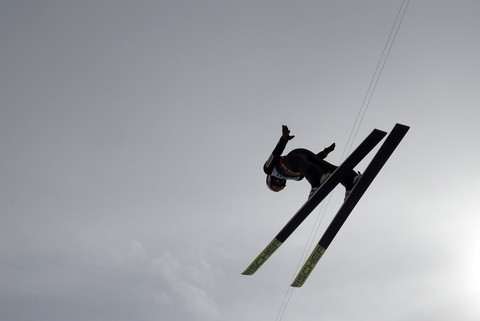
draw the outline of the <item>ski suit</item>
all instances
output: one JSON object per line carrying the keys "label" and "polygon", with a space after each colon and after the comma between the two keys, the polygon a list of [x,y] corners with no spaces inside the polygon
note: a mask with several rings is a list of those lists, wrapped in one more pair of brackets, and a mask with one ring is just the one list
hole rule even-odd
{"label": "ski suit", "polygon": [[[301,148],[295,149],[291,151],[285,156],[281,156],[287,144],[288,140],[281,137],[275,148],[267,161],[263,167],[265,174],[284,180],[301,180],[305,177],[313,188],[321,186],[321,175],[334,172],[338,167],[324,160],[328,153],[325,150],[316,154],[307,149]],[[342,178],[341,183],[348,191],[353,187],[353,178],[358,175],[352,169]]]}

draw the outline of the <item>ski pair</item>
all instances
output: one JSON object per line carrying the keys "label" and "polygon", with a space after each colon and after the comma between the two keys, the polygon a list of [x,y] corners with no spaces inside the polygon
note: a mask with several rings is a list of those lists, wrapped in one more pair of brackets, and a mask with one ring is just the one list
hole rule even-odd
{"label": "ski pair", "polygon": [[396,124],[392,131],[386,139],[365,170],[359,181],[356,184],[340,208],[321,238],[309,257],[297,275],[291,286],[296,287],[301,287],[325,252],[328,247],[358,202],[401,141],[409,129],[409,127],[401,124]]}
{"label": "ski pair", "polygon": [[[338,231],[360,198],[393,152],[410,127],[404,125],[396,124],[394,128],[361,177],[333,220],[329,227],[292,284],[292,286],[298,287],[302,285],[315,266]],[[383,138],[387,133],[375,128],[371,133],[333,173],[321,186],[316,192],[297,212],[292,218],[267,246],[253,261],[245,270],[242,274],[246,275],[250,275],[254,274],[294,231],[318,205],[339,183],[344,174],[355,167]]]}

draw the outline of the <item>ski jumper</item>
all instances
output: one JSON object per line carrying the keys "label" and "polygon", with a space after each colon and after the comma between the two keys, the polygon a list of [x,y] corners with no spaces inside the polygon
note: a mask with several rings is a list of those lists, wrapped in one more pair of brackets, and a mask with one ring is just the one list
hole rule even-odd
{"label": "ski jumper", "polygon": [[[285,156],[281,156],[287,144],[288,140],[281,137],[275,148],[263,168],[265,173],[274,177],[285,180],[301,180],[305,177],[313,188],[321,186],[321,175],[334,172],[338,167],[324,160],[328,153],[324,151],[315,154],[309,150],[301,148],[295,149],[291,151]],[[353,187],[353,178],[358,175],[352,169],[343,177],[340,183],[348,190]]]}

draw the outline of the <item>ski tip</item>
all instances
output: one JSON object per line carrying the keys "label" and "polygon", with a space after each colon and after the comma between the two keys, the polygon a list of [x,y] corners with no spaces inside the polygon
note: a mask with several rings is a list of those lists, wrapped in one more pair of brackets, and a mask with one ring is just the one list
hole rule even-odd
{"label": "ski tip", "polygon": [[397,124],[396,122],[395,127],[397,127],[401,128],[407,131],[410,129],[410,126],[398,123]]}
{"label": "ski tip", "polygon": [[372,135],[386,136],[387,132],[384,131],[376,128],[374,128],[372,132]]}

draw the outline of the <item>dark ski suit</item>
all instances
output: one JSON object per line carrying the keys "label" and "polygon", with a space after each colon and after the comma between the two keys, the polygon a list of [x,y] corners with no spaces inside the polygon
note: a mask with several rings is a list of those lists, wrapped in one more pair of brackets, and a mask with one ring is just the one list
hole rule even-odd
{"label": "dark ski suit", "polygon": [[[309,150],[301,148],[292,150],[286,156],[281,156],[287,144],[288,140],[281,137],[275,148],[263,168],[265,173],[284,180],[295,180],[299,181],[305,177],[312,187],[319,187],[321,184],[321,175],[334,172],[338,167],[324,160],[328,153],[326,150],[315,154]],[[348,191],[353,187],[353,178],[358,175],[352,169],[342,178],[341,183]]]}

